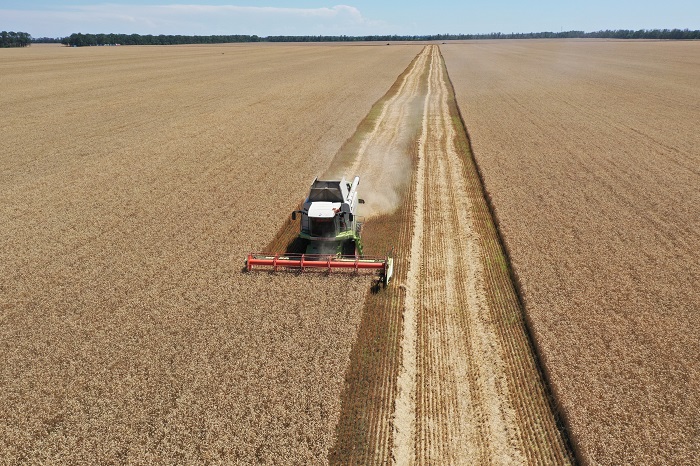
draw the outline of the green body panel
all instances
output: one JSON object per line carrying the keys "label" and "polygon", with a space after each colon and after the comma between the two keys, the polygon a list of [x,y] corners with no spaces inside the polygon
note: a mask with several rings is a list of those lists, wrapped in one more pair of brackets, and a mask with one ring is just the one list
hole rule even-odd
{"label": "green body panel", "polygon": [[356,250],[357,255],[363,256],[361,238],[354,230],[349,230],[337,234],[334,239],[329,239],[325,238],[321,240],[304,232],[300,232],[299,238],[309,241],[306,252],[311,254],[328,253],[340,255],[350,255],[344,249],[348,242],[353,242],[355,247],[351,254],[354,255]]}
{"label": "green body panel", "polygon": [[[334,240],[328,238],[324,238],[324,241],[341,241],[342,242],[352,240],[356,240],[360,238],[354,232],[350,230],[339,233],[336,235]],[[299,237],[303,239],[306,239],[310,241],[318,241],[319,239],[304,232],[300,232]]]}

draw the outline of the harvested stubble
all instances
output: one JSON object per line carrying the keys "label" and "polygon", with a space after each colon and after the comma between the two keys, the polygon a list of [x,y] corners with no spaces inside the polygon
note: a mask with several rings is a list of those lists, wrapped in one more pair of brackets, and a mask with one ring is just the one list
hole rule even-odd
{"label": "harvested stubble", "polygon": [[411,241],[410,262],[405,284],[405,312],[403,317],[402,366],[399,372],[396,405],[393,456],[399,464],[458,464],[467,462],[477,464],[568,464],[571,458],[549,405],[524,327],[522,313],[506,268],[502,267],[502,253],[470,154],[441,56],[434,45],[429,52],[431,56],[422,131],[419,143],[415,190],[414,229]]}
{"label": "harvested stubble", "polygon": [[308,184],[415,55],[420,47],[233,46],[94,48],[35,47],[1,51],[0,78],[3,124],[0,130],[0,350],[0,458],[3,463],[58,463],[161,462],[170,463],[286,461],[309,463],[325,462],[340,408],[340,392],[368,281],[341,276],[241,274],[244,253],[264,247],[308,188]]}
{"label": "harvested stubble", "polygon": [[524,297],[531,328],[553,388],[567,420],[576,449],[584,463],[613,464],[692,464],[700,455],[700,360],[700,323],[697,311],[700,307],[700,182],[697,121],[700,96],[700,44],[692,42],[501,41],[494,43],[450,44],[442,48],[479,165]]}
{"label": "harvested stubble", "polygon": [[[391,287],[367,299],[346,382],[337,441],[330,460],[336,464],[490,463],[566,464],[571,458],[547,400],[524,328],[522,314],[511,282],[471,158],[439,51],[435,46],[426,48],[392,89],[378,109],[374,109],[346,147],[360,147],[354,166],[373,173],[376,158],[365,154],[383,153],[390,167],[413,161],[413,182],[400,194],[403,201],[396,212],[373,217],[365,226],[364,238],[367,246],[382,249],[390,245],[397,246],[396,274]],[[342,151],[332,166],[344,160]],[[412,121],[422,122],[417,129]],[[390,160],[397,156],[408,160]]]}
{"label": "harvested stubble", "polygon": [[[370,204],[371,219],[363,226],[363,240],[366,250],[378,253],[394,249],[394,276],[388,288],[366,297],[357,337],[353,347],[342,398],[342,410],[336,432],[336,442],[330,454],[331,464],[387,464],[390,460],[393,431],[393,421],[400,356],[401,323],[404,307],[403,284],[406,280],[412,226],[414,165],[423,103],[426,89],[428,54],[425,50],[419,54],[389,90],[383,99],[376,104],[355,133],[341,149],[331,167],[342,167],[336,170],[358,170],[363,174],[369,174],[367,186],[361,185],[363,196],[368,203],[374,195],[383,201]],[[384,166],[394,169],[383,171]]]}

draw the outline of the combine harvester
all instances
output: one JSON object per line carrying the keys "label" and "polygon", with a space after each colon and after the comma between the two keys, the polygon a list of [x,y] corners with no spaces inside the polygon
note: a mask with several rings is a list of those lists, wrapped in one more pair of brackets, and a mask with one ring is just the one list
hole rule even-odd
{"label": "combine harvester", "polygon": [[393,274],[393,258],[389,255],[382,259],[362,256],[361,225],[356,214],[357,205],[365,202],[358,198],[357,190],[360,178],[356,176],[351,184],[346,182],[345,178],[335,181],[314,180],[308,197],[304,203],[302,209],[292,213],[292,219],[297,220],[298,213],[301,217],[299,238],[306,243],[306,254],[290,254],[249,253],[246,263],[248,272],[255,267],[270,267],[275,271],[279,268],[294,268],[302,271],[308,268],[316,268],[327,269],[329,273],[334,269],[354,270],[356,272],[369,270],[378,271],[385,287]]}

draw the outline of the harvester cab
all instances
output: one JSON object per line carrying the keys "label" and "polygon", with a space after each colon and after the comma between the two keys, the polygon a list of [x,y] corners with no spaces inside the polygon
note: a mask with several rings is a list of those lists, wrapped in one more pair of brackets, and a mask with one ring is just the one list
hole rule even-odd
{"label": "harvester cab", "polygon": [[246,262],[247,271],[259,266],[270,267],[274,270],[281,268],[295,268],[302,271],[308,268],[325,268],[329,273],[334,269],[354,270],[356,272],[367,270],[378,270],[382,281],[386,286],[393,274],[393,260],[391,256],[375,258],[363,256],[361,236],[362,225],[357,214],[357,206],[365,202],[358,197],[357,189],[361,178],[356,177],[349,184],[344,177],[340,180],[313,180],[309,194],[301,209],[292,213],[292,219],[296,220],[300,217],[300,229],[299,238],[306,243],[305,254],[285,253],[281,254],[263,253],[249,253]]}

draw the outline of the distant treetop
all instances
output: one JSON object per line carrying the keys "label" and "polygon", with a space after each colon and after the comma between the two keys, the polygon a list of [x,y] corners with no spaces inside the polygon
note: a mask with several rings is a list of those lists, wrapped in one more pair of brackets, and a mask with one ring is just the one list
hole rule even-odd
{"label": "distant treetop", "polygon": [[31,35],[25,32],[4,31],[0,31],[0,47],[4,48],[11,47],[25,47],[31,44],[32,40]]}

